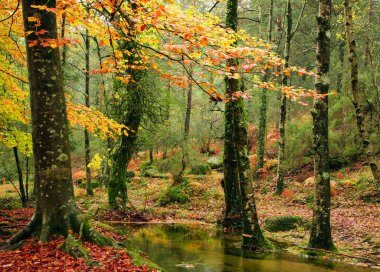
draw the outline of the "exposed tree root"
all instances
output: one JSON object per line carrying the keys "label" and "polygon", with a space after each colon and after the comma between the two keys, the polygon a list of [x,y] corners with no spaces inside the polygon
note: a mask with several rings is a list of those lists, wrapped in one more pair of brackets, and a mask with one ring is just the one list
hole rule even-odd
{"label": "exposed tree root", "polygon": [[[104,236],[100,233],[85,219],[80,218],[76,213],[73,213],[66,222],[66,226],[62,226],[60,230],[54,229],[51,225],[42,222],[42,217],[35,214],[26,226],[20,231],[9,239],[3,249],[13,249],[21,244],[23,240],[35,234],[38,236],[40,241],[45,242],[49,241],[56,234],[60,234],[64,236],[65,240],[61,247],[62,250],[67,253],[76,258],[84,258],[88,264],[92,265],[96,264],[89,256],[87,251],[81,246],[81,241],[82,235],[88,241],[100,246],[111,246],[119,248],[118,243],[113,239]],[[79,234],[79,239],[75,239],[73,233]]]}

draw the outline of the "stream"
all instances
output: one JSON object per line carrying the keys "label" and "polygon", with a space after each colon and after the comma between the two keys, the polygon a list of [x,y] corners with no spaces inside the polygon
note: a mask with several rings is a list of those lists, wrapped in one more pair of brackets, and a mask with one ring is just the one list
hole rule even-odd
{"label": "stream", "polygon": [[343,272],[347,271],[352,272],[357,272],[374,271],[369,268],[363,268],[337,263],[327,262],[321,263],[303,258],[284,253],[275,253],[263,255],[254,254],[252,251],[239,249],[240,237],[236,234],[225,234],[217,232],[214,228],[210,227],[183,225],[176,224],[170,225],[167,224],[163,225],[129,226],[120,226],[125,232],[127,242],[133,247],[147,254],[151,260],[169,272],[182,271],[220,271],[233,272],[242,271],[265,272]]}

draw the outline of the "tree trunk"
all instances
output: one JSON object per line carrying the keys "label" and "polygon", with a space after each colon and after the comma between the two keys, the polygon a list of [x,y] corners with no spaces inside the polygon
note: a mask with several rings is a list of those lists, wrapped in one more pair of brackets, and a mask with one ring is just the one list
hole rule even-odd
{"label": "tree trunk", "polygon": [[185,119],[184,136],[185,142],[188,138],[188,137],[190,129],[191,107],[192,109],[192,98],[193,84],[191,83],[189,83],[187,95],[187,103]]}
{"label": "tree trunk", "polygon": [[370,168],[375,182],[380,183],[379,175],[376,171],[377,167],[376,159],[374,157],[373,151],[371,150],[373,146],[370,139],[370,133],[366,131],[365,124],[364,103],[364,99],[362,96],[359,85],[358,68],[358,60],[356,50],[356,41],[354,37],[353,30],[353,17],[351,4],[349,0],[344,0],[345,21],[346,39],[348,47],[349,53],[348,59],[350,63],[350,78],[352,97],[352,102],[354,106],[355,110],[356,122],[358,130],[358,134],[360,143],[360,149],[362,154],[366,157],[369,162]]}
{"label": "tree trunk", "polygon": [[[88,29],[86,29],[85,38],[85,61],[86,65],[85,78],[85,104],[88,109],[90,106],[90,39],[88,31]],[[87,165],[89,165],[91,161],[90,152],[90,146],[89,133],[87,129],[86,128],[84,132],[85,144],[85,158],[86,180],[86,188],[87,194],[88,196],[92,196],[93,194],[91,174],[91,168]]]}
{"label": "tree trunk", "polygon": [[[239,178],[239,169],[235,143],[235,123],[240,120],[234,120],[236,107],[235,106],[236,100],[230,100],[225,107],[225,123],[224,146],[224,157],[223,161],[224,165],[224,185],[223,185],[225,196],[225,209],[224,220],[226,224],[235,222],[239,225],[242,217],[241,196]],[[226,26],[231,28],[235,31],[237,31],[238,20],[237,17],[237,0],[227,0],[227,11]],[[226,78],[226,96],[231,99],[233,93],[239,91],[239,80],[231,78]],[[228,66],[236,66],[237,62],[235,59],[230,59],[226,61]]]}
{"label": "tree trunk", "polygon": [[17,170],[19,183],[19,188],[22,205],[22,207],[27,207],[28,205],[23,182],[23,176],[21,166],[19,159],[18,153],[18,149],[17,147],[13,147],[14,154],[16,163]]}
{"label": "tree trunk", "polygon": [[26,172],[25,183],[26,199],[27,202],[29,202],[29,158],[30,157],[26,156],[25,163]]}
{"label": "tree trunk", "polygon": [[[115,91],[123,95],[125,100],[121,115],[120,121],[130,130],[123,132],[119,143],[114,150],[113,159],[108,192],[109,204],[111,208],[115,209],[120,207],[117,199],[120,197],[121,201],[121,206],[124,208],[128,201],[127,190],[127,183],[126,173],[127,167],[132,157],[134,150],[134,144],[136,140],[139,127],[142,119],[143,111],[143,88],[138,84],[142,77],[141,71],[131,70],[128,73],[133,76],[133,81],[128,84],[124,84],[117,80],[115,83]],[[123,133],[128,132],[128,136]]]}
{"label": "tree trunk", "polygon": [[[255,177],[257,177],[257,170],[264,167],[265,147],[267,131],[267,90],[262,88],[261,93],[261,98],[260,111],[259,120],[258,141],[257,152],[258,160],[257,164],[255,168]],[[270,5],[268,23],[267,42],[271,43],[272,39],[273,19],[273,0],[270,0]],[[263,78],[263,82],[267,82],[269,78],[269,69],[267,69]]]}
{"label": "tree trunk", "polygon": [[[42,46],[34,32],[43,29],[47,31],[39,37],[56,40],[57,34],[56,13],[38,9],[33,5],[45,5],[49,8],[56,8],[56,1],[32,0],[23,0],[22,3],[25,32],[33,34],[26,35],[26,47],[29,78],[32,121],[33,148],[35,171],[37,186],[37,195],[35,211],[31,220],[25,228],[8,240],[8,244],[14,244],[35,232],[39,234],[39,239],[44,242],[48,240],[58,233],[67,237],[70,231],[79,232],[82,221],[79,217],[75,202],[71,171],[71,163],[68,136],[68,127],[60,57],[58,48]],[[109,240],[103,237],[88,224],[84,222],[83,229],[84,236],[100,244],[110,244]],[[39,18],[41,25],[36,28],[35,23],[27,20],[32,15]],[[27,46],[34,42],[38,43],[33,46]]]}
{"label": "tree trunk", "polygon": [[[226,128],[225,133],[224,176],[224,186],[226,198],[226,212],[229,203],[230,214],[226,214],[226,216],[235,214],[242,218],[243,228],[243,247],[255,249],[266,247],[268,244],[261,231],[258,219],[252,183],[252,175],[250,167],[248,143],[248,125],[246,119],[245,105],[242,96],[236,99],[232,99],[226,104],[225,117]],[[237,32],[238,20],[238,0],[227,0],[227,9],[226,26]],[[233,98],[234,93],[239,90],[239,79],[226,78],[226,98]],[[238,60],[234,59],[230,59],[226,61],[228,66],[236,66]],[[231,193],[232,191],[235,195],[234,199]]]}
{"label": "tree trunk", "polygon": [[[284,189],[284,171],[285,149],[285,135],[287,107],[287,97],[283,92],[281,95],[280,115],[279,132],[280,132],[279,147],[278,160],[276,184],[276,194],[280,196]],[[290,51],[291,42],[292,36],[292,11],[291,0],[287,0],[287,8],[286,6],[287,11],[286,15],[287,21],[286,37],[285,48],[285,52],[284,56],[285,60],[284,68],[286,69],[289,67]],[[284,74],[282,82],[283,87],[288,85],[288,76]]]}
{"label": "tree trunk", "polygon": [[152,145],[149,149],[149,160],[150,164],[153,164],[154,160],[153,153],[153,147]]}
{"label": "tree trunk", "polygon": [[[314,107],[312,111],[313,123],[314,164],[315,186],[315,190],[313,210],[313,218],[309,246],[313,248],[332,249],[334,248],[331,235],[330,216],[330,180],[329,157],[328,132],[328,96],[321,98],[316,98],[314,102]],[[330,64],[330,29],[331,7],[331,0],[319,0],[319,14],[317,18],[318,23],[317,42],[317,69],[315,83],[315,88],[318,94],[327,95],[329,88],[329,80],[328,80]]]}

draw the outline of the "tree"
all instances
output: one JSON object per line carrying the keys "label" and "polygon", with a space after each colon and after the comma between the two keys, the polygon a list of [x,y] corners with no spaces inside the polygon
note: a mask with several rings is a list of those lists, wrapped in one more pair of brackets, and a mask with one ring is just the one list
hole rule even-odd
{"label": "tree", "polygon": [[[225,196],[225,210],[224,219],[225,223],[231,223],[235,221],[241,222],[242,211],[241,194],[239,180],[239,167],[235,142],[235,124],[241,120],[235,120],[236,104],[236,100],[232,100],[233,94],[239,90],[239,80],[234,78],[230,78],[226,77],[226,96],[230,99],[229,103],[226,103],[225,110],[225,122],[224,145],[224,157],[223,161],[224,167],[224,187],[223,185]],[[236,32],[238,24],[238,16],[237,12],[238,6],[237,1],[233,0],[229,0],[227,3],[226,26]],[[227,66],[237,66],[237,60],[231,58],[227,60]]]}
{"label": "tree", "polygon": [[26,47],[30,89],[33,138],[33,148],[35,171],[35,180],[37,187],[36,205],[34,214],[31,220],[24,229],[9,239],[8,244],[14,244],[35,232],[39,232],[39,239],[44,242],[48,241],[53,235],[61,234],[67,237],[71,231],[78,233],[83,223],[83,234],[91,240],[101,244],[110,244],[110,241],[102,236],[80,217],[76,207],[71,174],[71,163],[68,139],[68,125],[59,50],[56,46],[43,46],[43,41],[57,41],[57,26],[55,13],[36,8],[36,6],[47,4],[47,8],[55,9],[56,1],[22,0],[23,17],[26,36]]}
{"label": "tree", "polygon": [[[344,0],[345,24],[346,40],[347,44],[349,53],[348,58],[350,65],[350,84],[352,95],[352,102],[355,110],[356,122],[360,144],[360,149],[362,154],[366,156],[370,166],[374,180],[380,185],[380,171],[378,168],[376,160],[374,156],[372,148],[373,144],[371,142],[370,135],[367,130],[365,124],[366,120],[365,115],[365,100],[359,86],[359,74],[358,61],[356,49],[356,40],[354,36],[353,29],[353,20],[352,9],[351,4],[349,0]],[[371,11],[371,5],[370,8]]]}
{"label": "tree", "polygon": [[[279,142],[278,161],[277,169],[276,186],[276,194],[279,195],[283,192],[284,188],[284,171],[285,149],[285,134],[286,126],[287,104],[287,97],[285,93],[281,93],[280,116],[279,128],[280,134]],[[287,24],[286,31],[286,36],[284,58],[285,62],[284,65],[284,69],[289,69],[290,55],[291,43],[292,39],[298,28],[300,21],[301,21],[306,4],[305,0],[294,30],[293,29],[292,8],[292,4],[291,0],[287,0],[286,9],[286,20]],[[289,77],[287,74],[284,74],[282,80],[282,86],[288,86]]]}
{"label": "tree", "polygon": [[23,175],[20,160],[19,161],[18,149],[16,145],[14,148],[13,146],[13,150],[15,158],[17,170],[19,182],[19,188],[22,205],[23,207],[27,207],[28,206],[27,199],[27,195],[26,195],[24,186],[23,181]]}
{"label": "tree", "polygon": [[[234,97],[234,94],[240,90],[239,85],[239,79],[235,77],[226,77],[226,96],[229,100],[226,105],[225,114],[225,134],[224,175],[224,188],[226,196],[226,211],[228,205],[234,204],[233,209],[229,208],[230,215],[234,212],[237,216],[241,216],[243,225],[243,246],[247,248],[257,249],[267,247],[268,244],[262,233],[258,219],[252,183],[252,175],[250,167],[248,143],[248,125],[246,119],[245,104],[242,96]],[[236,32],[238,25],[238,0],[228,0],[227,5],[226,26]],[[226,63],[230,67],[236,67],[238,63],[235,58],[229,58]],[[227,201],[232,201],[230,204]]]}
{"label": "tree", "polygon": [[[90,39],[88,30],[86,27],[85,36],[85,61],[86,65],[85,70],[85,106],[90,109]],[[85,145],[85,158],[86,180],[86,185],[87,195],[91,196],[95,193],[93,193],[91,177],[91,169],[89,166],[90,162],[91,162],[89,133],[86,127],[84,131]]]}
{"label": "tree", "polygon": [[330,40],[331,0],[319,0],[319,10],[317,20],[318,24],[317,39],[317,50],[316,54],[317,68],[315,83],[315,88],[318,94],[323,96],[315,98],[312,114],[313,120],[314,167],[315,187],[313,210],[313,216],[311,232],[309,242],[309,247],[313,248],[332,249],[334,248],[331,235],[330,216],[330,204],[331,200],[330,193],[330,178],[329,155],[329,148],[328,137],[329,133],[328,126],[328,103],[329,79],[330,57]]}

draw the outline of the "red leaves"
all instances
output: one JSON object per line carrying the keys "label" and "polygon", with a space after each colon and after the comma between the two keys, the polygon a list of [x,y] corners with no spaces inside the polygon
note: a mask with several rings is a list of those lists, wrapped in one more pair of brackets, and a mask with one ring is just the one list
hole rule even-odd
{"label": "red leaves", "polygon": [[58,249],[63,242],[63,238],[59,238],[47,243],[38,243],[34,240],[30,240],[16,251],[4,251],[0,253],[0,270],[3,271],[153,271],[144,266],[138,267],[133,264],[131,259],[125,250],[115,249],[111,247],[100,247],[88,242],[84,242],[83,246],[89,249],[91,258],[98,263],[101,267],[93,266],[91,267],[87,265],[83,259],[76,259]]}

